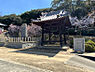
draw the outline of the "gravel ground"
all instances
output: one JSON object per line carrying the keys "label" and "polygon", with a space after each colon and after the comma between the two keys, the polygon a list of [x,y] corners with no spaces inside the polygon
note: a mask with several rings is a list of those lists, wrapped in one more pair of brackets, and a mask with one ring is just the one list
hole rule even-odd
{"label": "gravel ground", "polygon": [[45,49],[31,49],[33,48],[29,49],[15,49],[3,47],[0,47],[0,58],[5,60],[12,61],[19,63],[25,64],[28,65],[37,67],[43,69],[49,70],[55,72],[91,72],[91,71],[86,69],[77,67],[64,64],[64,62],[68,61],[69,59],[75,55],[76,54],[69,53],[72,51],[67,50],[69,51],[63,51],[47,49],[43,50]]}

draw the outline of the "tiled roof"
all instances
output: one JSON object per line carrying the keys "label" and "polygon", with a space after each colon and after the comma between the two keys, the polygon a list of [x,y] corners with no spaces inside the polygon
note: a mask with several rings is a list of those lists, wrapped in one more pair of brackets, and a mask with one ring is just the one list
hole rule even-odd
{"label": "tiled roof", "polygon": [[56,15],[60,13],[60,11],[63,11],[64,13],[64,10],[60,10],[58,11],[54,11],[50,12],[47,14],[45,15],[47,16]]}
{"label": "tiled roof", "polygon": [[7,25],[0,23],[0,26],[7,26]]}

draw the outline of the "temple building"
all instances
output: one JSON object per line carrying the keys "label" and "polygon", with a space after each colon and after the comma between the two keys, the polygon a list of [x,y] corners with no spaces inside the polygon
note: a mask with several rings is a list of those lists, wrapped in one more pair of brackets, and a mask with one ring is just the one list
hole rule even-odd
{"label": "temple building", "polygon": [[[39,26],[41,26],[42,30],[42,35],[41,44],[43,47],[44,43],[49,42],[47,43],[56,42],[60,42],[60,46],[62,47],[64,43],[66,45],[67,44],[66,41],[66,34],[67,30],[71,27],[71,24],[69,18],[69,13],[63,10],[58,10],[60,11],[54,11],[47,13],[42,13],[42,17],[41,15],[39,19],[38,17],[38,20],[34,20],[32,21],[34,25],[35,24]],[[53,36],[51,35],[58,35],[59,36],[59,40],[54,39],[53,41],[51,37]],[[45,34],[49,35],[48,36],[48,40],[45,39]]]}

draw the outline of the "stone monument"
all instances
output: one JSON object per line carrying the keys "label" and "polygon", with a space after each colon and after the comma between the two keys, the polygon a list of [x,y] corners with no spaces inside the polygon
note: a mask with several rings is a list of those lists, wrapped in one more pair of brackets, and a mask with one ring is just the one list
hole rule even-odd
{"label": "stone monument", "polygon": [[75,52],[85,52],[85,39],[83,38],[74,38],[74,48]]}
{"label": "stone monument", "polygon": [[23,25],[22,23],[21,30],[21,37],[27,37],[28,36],[27,33],[27,24],[25,22]]}

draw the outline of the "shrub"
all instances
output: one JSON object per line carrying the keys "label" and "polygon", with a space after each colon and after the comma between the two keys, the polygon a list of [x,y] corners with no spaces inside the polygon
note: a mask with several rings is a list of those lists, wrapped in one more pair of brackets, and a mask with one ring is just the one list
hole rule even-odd
{"label": "shrub", "polygon": [[91,41],[93,40],[89,40],[85,43],[87,44],[91,44],[89,45],[95,46],[95,42]]}
{"label": "shrub", "polygon": [[95,51],[95,42],[91,41],[93,40],[88,40],[85,44],[85,51],[87,52],[91,52]]}

